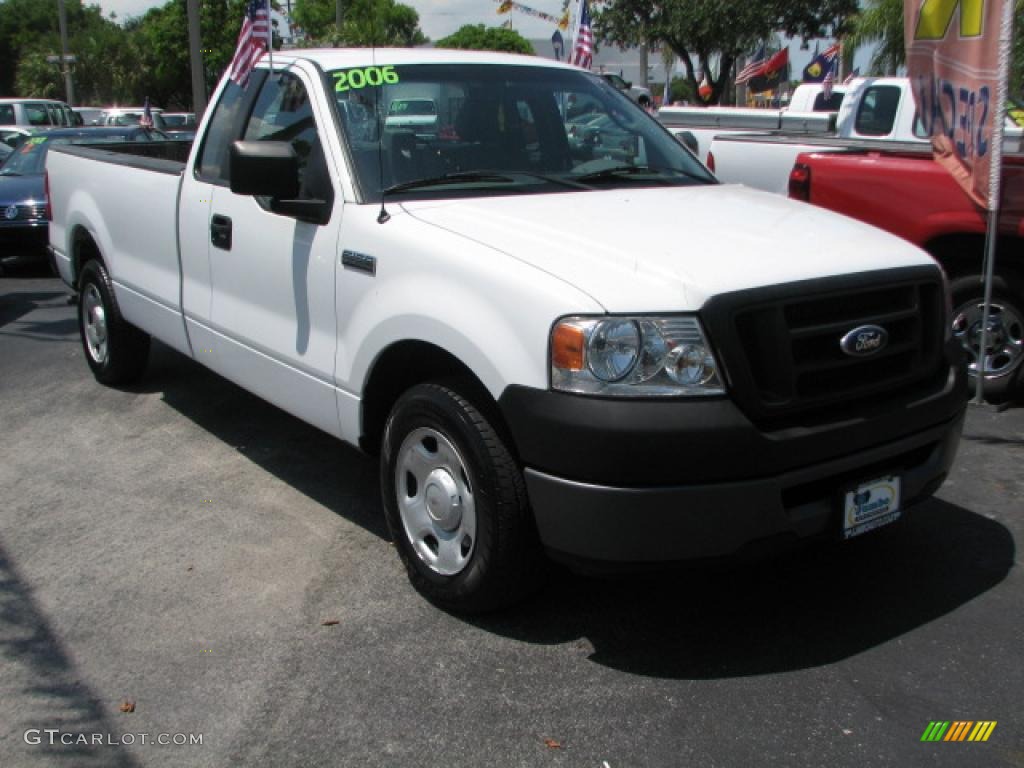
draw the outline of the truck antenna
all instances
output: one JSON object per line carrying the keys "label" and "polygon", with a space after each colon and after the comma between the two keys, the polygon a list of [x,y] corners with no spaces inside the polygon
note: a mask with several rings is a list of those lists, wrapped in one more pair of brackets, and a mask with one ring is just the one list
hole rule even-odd
{"label": "truck antenna", "polygon": [[[384,131],[384,123],[380,118],[379,102],[381,85],[373,86],[374,100],[374,116],[378,126],[378,166],[379,184],[381,199],[381,205],[377,220],[378,224],[383,224],[390,220],[390,215],[386,209],[384,195],[384,149],[383,145]],[[377,70],[376,57],[377,14],[374,12],[371,46],[371,59],[373,67]]]}

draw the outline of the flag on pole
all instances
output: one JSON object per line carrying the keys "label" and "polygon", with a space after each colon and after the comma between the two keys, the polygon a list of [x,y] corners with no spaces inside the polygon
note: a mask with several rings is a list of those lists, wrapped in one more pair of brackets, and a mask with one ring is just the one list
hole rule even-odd
{"label": "flag on pole", "polygon": [[154,126],[153,116],[149,97],[145,97],[143,113],[139,121],[139,126],[148,129],[152,129]]}
{"label": "flag on pole", "polygon": [[823,83],[826,76],[831,73],[835,79],[840,50],[840,45],[837,43],[820,54],[816,54],[809,64],[804,68],[802,79],[803,83]]}
{"label": "flag on pole", "polygon": [[822,83],[822,95],[826,101],[830,100],[832,96],[835,83],[835,79],[833,73],[833,69],[830,67]]}
{"label": "flag on pole", "polygon": [[762,43],[746,66],[740,71],[736,78],[735,82],[737,85],[746,83],[761,70],[766,62],[766,52],[765,45]]}
{"label": "flag on pole", "polygon": [[991,0],[971,3],[919,2],[907,0],[904,7],[904,23],[908,74],[924,131],[931,137],[936,159],[949,171],[976,203],[990,211],[998,207],[1004,106],[1013,15],[1013,0]]}
{"label": "flag on pole", "polygon": [[783,81],[788,79],[789,66],[788,47],[782,49],[769,58],[748,81],[748,87],[751,93],[758,93],[776,89]]}
{"label": "flag on pole", "polygon": [[247,5],[234,56],[229,66],[229,76],[232,81],[244,87],[253,68],[270,48],[271,25],[266,0],[250,0]]}
{"label": "flag on pole", "polygon": [[854,68],[844,80],[842,85],[848,85],[856,78],[860,76],[860,68]]}
{"label": "flag on pole", "polygon": [[572,63],[585,69],[590,69],[593,61],[593,54],[594,42],[589,11],[586,0],[582,0],[581,4],[579,20],[576,33],[574,37],[574,47],[572,59]]}

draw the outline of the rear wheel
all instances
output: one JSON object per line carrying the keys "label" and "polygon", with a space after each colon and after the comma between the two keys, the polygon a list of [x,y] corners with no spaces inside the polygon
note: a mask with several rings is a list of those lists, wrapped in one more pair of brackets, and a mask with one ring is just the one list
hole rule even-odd
{"label": "rear wheel", "polygon": [[459,612],[477,612],[496,609],[520,600],[539,585],[543,571],[543,558],[528,503],[521,471],[495,426],[471,400],[452,387],[439,384],[424,384],[412,388],[397,401],[386,424],[381,459],[382,492],[389,529],[413,586],[430,600]]}
{"label": "rear wheel", "polygon": [[121,315],[108,274],[102,262],[93,259],[83,267],[79,282],[79,294],[78,315],[81,337],[86,359],[97,380],[108,385],[128,384],[138,379],[144,372],[147,364],[150,340],[149,336],[127,322]]}
{"label": "rear wheel", "polygon": [[952,284],[953,306],[952,332],[967,351],[969,372],[972,381],[976,381],[981,360],[985,379],[984,388],[986,400],[993,403],[1003,402],[1019,391],[1024,361],[1024,314],[1019,296],[1001,276],[994,279],[987,324],[987,338],[983,356],[980,350],[984,310],[984,284],[980,276],[970,276],[957,279]]}

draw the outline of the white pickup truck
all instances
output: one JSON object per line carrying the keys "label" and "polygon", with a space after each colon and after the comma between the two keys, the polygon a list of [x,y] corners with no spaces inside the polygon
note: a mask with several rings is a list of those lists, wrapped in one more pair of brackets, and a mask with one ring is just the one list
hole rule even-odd
{"label": "white pickup truck", "polygon": [[[761,110],[732,110],[733,119],[727,117],[728,110],[717,110],[714,123],[704,128],[686,127],[684,123],[700,119],[667,113],[658,117],[677,135],[684,131],[699,132],[700,150],[698,154],[722,182],[740,184],[782,195],[788,194],[789,176],[797,156],[803,153],[878,146],[910,145],[917,147],[929,143],[917,118],[916,106],[907,78],[856,78],[848,85],[834,125],[826,125],[822,114],[804,112]],[[1007,118],[1006,133],[1008,151],[1017,151],[1021,140],[1021,128]]]}
{"label": "white pickup truck", "polygon": [[[538,585],[549,557],[580,567],[622,567],[732,554],[744,548],[809,539],[846,539],[892,521],[939,488],[954,458],[965,409],[965,369],[949,333],[947,285],[937,264],[917,248],[878,230],[814,207],[718,182],[656,122],[593,73],[532,57],[439,50],[335,49],[275,55],[273,75],[261,63],[245,89],[222,81],[186,159],[137,155],[155,148],[59,147],[49,154],[52,256],[62,278],[77,291],[84,356],[99,382],[122,385],[143,375],[151,336],[332,435],[379,456],[385,517],[413,584],[431,600],[460,611],[492,609],[520,598]],[[387,128],[384,108],[397,90],[439,95],[437,136]],[[599,144],[572,141],[565,128],[565,104],[594,103],[623,137],[611,155]],[[352,133],[345,122],[356,112],[376,123]],[[642,240],[624,222],[645,219]],[[359,100],[365,110],[338,107]]]}

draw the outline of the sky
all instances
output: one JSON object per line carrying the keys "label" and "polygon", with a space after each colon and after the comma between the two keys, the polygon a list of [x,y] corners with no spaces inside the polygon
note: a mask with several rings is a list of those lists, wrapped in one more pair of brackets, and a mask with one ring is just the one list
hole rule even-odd
{"label": "sky", "polygon": [[[496,26],[506,20],[508,16],[500,16],[495,12],[499,4],[494,0],[400,0],[416,9],[419,14],[421,28],[430,39],[435,40],[446,36],[465,24],[483,23],[488,26]],[[119,18],[142,14],[150,8],[163,5],[167,0],[86,0],[100,4],[105,14],[116,12]],[[549,39],[556,28],[550,23],[525,14],[512,12],[513,27],[528,39]],[[813,41],[809,50],[800,51],[800,41],[794,41],[790,46],[790,58],[793,77],[798,78],[802,69],[810,60],[814,48]],[[562,0],[520,0],[524,5],[555,16],[561,15]],[[866,51],[859,51],[854,64],[866,72],[868,55]],[[829,44],[823,41],[822,50]],[[285,4],[286,0],[280,0],[281,4]]]}
{"label": "sky", "polygon": [[[498,4],[493,0],[400,0],[405,4],[410,5],[416,9],[420,17],[420,25],[426,35],[432,39],[444,37],[467,23],[483,23],[489,26],[496,26],[507,18],[496,14]],[[140,15],[150,8],[163,5],[166,0],[85,0],[100,5],[105,14],[115,11],[120,19],[129,15]],[[554,29],[551,24],[520,13],[514,13],[513,27],[529,38],[550,37]],[[523,4],[552,15],[560,15],[562,5],[561,0],[523,0]],[[286,0],[280,0],[281,4],[285,4]]]}

